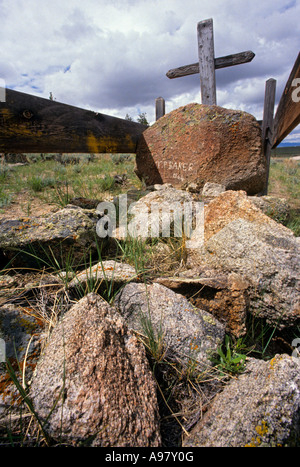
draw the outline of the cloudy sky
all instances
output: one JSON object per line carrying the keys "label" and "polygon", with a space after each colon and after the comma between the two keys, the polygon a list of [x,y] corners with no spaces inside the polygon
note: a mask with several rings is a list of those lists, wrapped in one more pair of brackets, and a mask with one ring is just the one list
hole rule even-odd
{"label": "cloudy sky", "polygon": [[[262,119],[265,82],[269,77],[277,80],[276,104],[277,104],[299,51],[300,33],[300,0],[180,0],[0,0],[1,29],[0,79],[4,80],[7,88],[48,98],[51,92],[57,101],[123,118],[127,113],[135,119],[142,112],[146,112],[148,121],[153,124],[155,117],[155,99],[161,95],[166,100],[166,113],[189,102],[201,102],[199,74],[171,80],[165,76],[168,69],[197,62],[197,22],[213,17],[215,50],[216,57],[248,50],[255,52],[255,57],[251,63],[216,71],[218,105],[250,112],[258,119]],[[300,143],[300,126],[285,141]]]}

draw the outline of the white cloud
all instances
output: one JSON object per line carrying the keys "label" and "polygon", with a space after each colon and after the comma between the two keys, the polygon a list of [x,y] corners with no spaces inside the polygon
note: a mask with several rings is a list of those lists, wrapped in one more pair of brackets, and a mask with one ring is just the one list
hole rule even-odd
{"label": "white cloud", "polygon": [[252,49],[256,55],[252,63],[217,71],[218,104],[248,111],[260,119],[262,115],[265,81],[271,77],[277,79],[277,103],[299,50],[300,14],[300,2],[296,0],[253,0],[249,2],[245,0],[101,0],[54,0],[48,2],[37,0],[0,0],[1,27],[0,32],[1,49],[0,74],[10,88],[47,97],[51,91],[58,101],[122,117],[129,113],[135,117],[139,111],[147,112],[148,119],[153,121],[155,97],[161,96],[165,98],[167,111],[189,102],[200,101],[200,76],[196,75],[170,81],[165,75],[169,69],[197,61],[197,45],[196,26],[198,21],[212,17],[214,21],[215,54],[219,56]]}

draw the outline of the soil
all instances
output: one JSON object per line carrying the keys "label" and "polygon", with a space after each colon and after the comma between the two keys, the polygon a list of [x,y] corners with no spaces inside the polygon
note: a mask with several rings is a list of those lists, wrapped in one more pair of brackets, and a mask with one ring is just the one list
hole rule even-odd
{"label": "soil", "polygon": [[38,217],[49,214],[50,212],[54,212],[60,209],[58,205],[54,204],[48,204],[35,197],[30,197],[27,191],[25,191],[18,194],[13,202],[8,206],[0,210],[0,221],[14,219],[26,216]]}

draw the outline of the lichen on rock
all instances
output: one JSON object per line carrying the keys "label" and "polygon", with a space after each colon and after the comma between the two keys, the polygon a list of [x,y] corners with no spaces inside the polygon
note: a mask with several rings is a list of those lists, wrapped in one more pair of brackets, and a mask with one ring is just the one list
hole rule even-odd
{"label": "lichen on rock", "polygon": [[258,447],[299,446],[300,432],[300,360],[287,355],[277,355],[269,362],[253,359],[248,360],[245,372],[237,378],[230,381],[212,403],[210,408],[199,423],[192,431],[189,437],[185,438],[183,447],[202,447],[206,446],[213,447]]}

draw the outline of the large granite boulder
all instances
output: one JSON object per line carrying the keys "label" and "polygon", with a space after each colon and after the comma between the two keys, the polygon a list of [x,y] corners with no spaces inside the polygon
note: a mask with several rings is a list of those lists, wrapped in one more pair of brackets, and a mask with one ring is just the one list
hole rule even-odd
{"label": "large granite boulder", "polygon": [[129,327],[147,337],[152,334],[165,352],[165,357],[176,360],[185,367],[193,358],[203,370],[211,366],[211,355],[223,341],[226,328],[208,312],[196,308],[183,296],[158,283],[145,285],[131,282],[124,287],[117,295],[114,302],[115,306],[125,319]]}
{"label": "large granite boulder", "polygon": [[136,271],[134,267],[128,264],[119,262],[114,260],[104,260],[75,274],[74,278],[72,280],[68,285],[70,287],[76,287],[78,284],[85,285],[90,281],[94,283],[103,282],[113,282],[119,286],[134,279],[137,280],[137,275]]}
{"label": "large granite boulder", "polygon": [[227,109],[217,106],[202,105],[193,103],[179,108],[167,114],[161,118],[144,132],[138,144],[136,156],[136,174],[149,185],[157,183],[170,183],[175,187],[180,188],[190,183],[195,183],[201,188],[207,181],[224,185],[226,189],[239,190],[244,190],[250,195],[262,193],[266,178],[266,164],[262,154],[261,131],[259,124],[253,116],[245,112]]}
{"label": "large granite boulder", "polygon": [[155,282],[165,286],[188,298],[191,303],[197,308],[208,312],[218,320],[225,328],[226,333],[238,338],[246,334],[246,321],[249,305],[248,282],[242,279],[238,274],[232,273],[226,273],[216,270],[198,267],[194,270],[190,269],[186,271],[182,271],[178,276],[172,277],[160,277],[154,280]]}
{"label": "large granite boulder", "polygon": [[300,245],[299,238],[295,237],[292,231],[263,213],[242,191],[227,191],[216,198],[208,204],[205,210],[204,237],[204,244],[199,248],[191,249],[188,253],[187,263],[189,268],[196,271],[204,266],[227,273],[235,273],[248,282],[249,301],[249,311],[258,318],[264,318],[271,325],[280,328],[291,328],[300,324],[300,265],[299,261],[300,253]]}
{"label": "large granite boulder", "polygon": [[93,293],[83,298],[67,312],[51,334],[49,342],[38,364],[31,385],[30,396],[40,420],[45,423],[44,430],[54,439],[74,446],[85,445],[108,447],[154,447],[160,445],[158,406],[156,392],[156,385],[146,356],[144,347],[133,333],[127,327],[121,316],[98,295]]}

